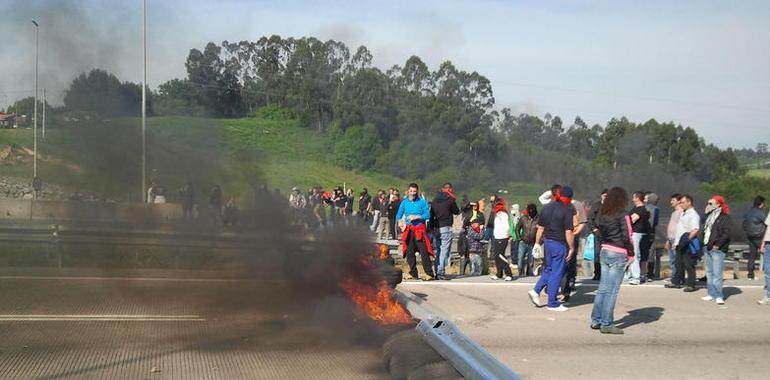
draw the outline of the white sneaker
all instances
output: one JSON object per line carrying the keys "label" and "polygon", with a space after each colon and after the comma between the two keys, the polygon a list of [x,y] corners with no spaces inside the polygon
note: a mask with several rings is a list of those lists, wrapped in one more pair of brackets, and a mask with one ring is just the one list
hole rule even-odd
{"label": "white sneaker", "polygon": [[715,299],[712,296],[708,295],[700,298],[702,299],[700,300],[707,301],[712,301]]}
{"label": "white sneaker", "polygon": [[495,280],[499,279],[496,275],[492,275],[491,274],[490,279]]}
{"label": "white sneaker", "polygon": [[529,290],[528,294],[533,304],[537,307],[541,307],[540,296],[538,293],[533,290]]}
{"label": "white sneaker", "polygon": [[720,305],[724,305],[725,303],[725,301],[721,298],[716,298],[716,304]]}
{"label": "white sneaker", "polygon": [[561,304],[560,306],[556,307],[548,307],[546,308],[550,311],[554,311],[561,312],[567,311],[570,309]]}
{"label": "white sneaker", "polygon": [[763,299],[758,301],[758,304],[763,305],[770,305],[770,297],[765,296]]}
{"label": "white sneaker", "polygon": [[640,285],[640,280],[638,279],[632,279],[628,281],[628,284],[633,285]]}
{"label": "white sneaker", "polygon": [[512,281],[512,277],[510,276],[506,276],[504,279],[504,281]]}

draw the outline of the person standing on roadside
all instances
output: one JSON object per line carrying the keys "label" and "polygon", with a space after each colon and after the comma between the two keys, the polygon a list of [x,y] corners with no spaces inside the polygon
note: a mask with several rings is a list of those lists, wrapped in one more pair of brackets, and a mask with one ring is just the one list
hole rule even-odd
{"label": "person standing on roadside", "polygon": [[647,259],[641,260],[642,279],[659,279],[660,273],[660,256],[654,246],[656,236],[657,228],[659,224],[660,216],[660,208],[657,206],[659,199],[657,194],[650,192],[645,194],[645,206],[650,215],[649,223],[651,228],[648,237],[646,249],[647,253]]}
{"label": "person standing on roadside", "polygon": [[670,282],[672,282],[676,273],[677,253],[675,248],[677,241],[677,226],[682,214],[681,203],[682,195],[678,193],[671,194],[670,203],[672,210],[667,227],[667,239],[663,247],[668,251],[670,272]]}
{"label": "person standing on roadside", "polygon": [[520,240],[517,254],[518,254],[517,262],[519,273],[519,277],[531,276],[533,273],[532,269],[533,263],[532,250],[534,246],[537,232],[538,214],[536,205],[530,202],[522,213],[517,227]]}
{"label": "person standing on roadside", "polygon": [[553,200],[544,206],[540,214],[536,238],[536,242],[544,241],[545,267],[541,276],[534,288],[529,291],[529,297],[536,307],[541,307],[540,294],[543,289],[547,289],[548,299],[548,310],[555,311],[567,311],[568,309],[558,301],[557,297],[560,283],[566,268],[566,263],[574,254],[573,213],[569,206],[572,200],[573,192],[570,187],[565,186],[553,194]]}
{"label": "person standing on roadside", "polygon": [[[588,220],[589,231],[592,233],[596,232],[596,227],[595,222],[598,215],[601,209],[602,205],[606,198],[608,193],[608,189],[603,189],[600,195],[600,199],[591,205],[591,211]],[[594,272],[592,280],[599,281],[601,276],[600,251],[602,249],[594,237]]]}
{"label": "person standing on roadside", "polygon": [[494,216],[494,225],[492,249],[496,266],[496,275],[489,276],[494,280],[501,279],[508,281],[512,281],[512,272],[509,264],[505,259],[505,252],[510,239],[510,232],[509,215],[504,200],[498,197],[496,200],[490,217]]}
{"label": "person standing on roadside", "polygon": [[693,207],[693,198],[689,195],[683,195],[681,203],[682,213],[678,222],[676,235],[679,236],[675,248],[677,252],[676,274],[672,280],[672,284],[666,284],[665,288],[681,288],[685,281],[685,273],[686,275],[686,285],[683,290],[685,292],[692,292],[697,291],[696,284],[696,272],[695,267],[698,259],[697,252],[693,252],[694,247],[690,245],[698,235],[700,227],[700,216]]}
{"label": "person standing on roadside", "polygon": [[390,238],[394,239],[398,239],[400,232],[396,216],[398,210],[402,201],[400,197],[400,193],[397,189],[393,189],[390,196],[390,200],[388,204],[388,216],[390,223],[390,231],[389,229]]}
{"label": "person standing on roadside", "polygon": [[191,181],[187,181],[184,187],[179,190],[180,196],[182,202],[183,214],[183,220],[190,220],[194,219],[194,213],[195,193],[194,188]]}
{"label": "person standing on roadside", "polygon": [[752,208],[744,215],[743,228],[749,243],[749,255],[747,259],[748,263],[748,278],[753,280],[755,277],[754,273],[755,269],[755,264],[759,248],[762,244],[762,239],[765,233],[767,226],[764,222],[766,216],[764,211],[765,205],[765,198],[760,195],[755,197]]}
{"label": "person standing on roadside", "polygon": [[704,253],[705,261],[705,269],[707,280],[707,288],[708,294],[700,299],[704,301],[715,301],[719,306],[724,304],[723,288],[724,264],[725,254],[729,248],[730,240],[730,234],[732,223],[729,215],[730,209],[722,196],[715,195],[708,202],[705,210],[706,220],[703,227],[705,247]]}
{"label": "person standing on roadside", "polygon": [[[757,302],[761,305],[770,305],[770,228],[766,228],[766,231],[762,240],[762,243],[760,247],[761,252],[765,255],[762,261],[763,265],[763,270],[765,278],[766,283],[765,287],[766,291],[766,295],[760,300]],[[769,213],[764,222],[766,226],[770,226],[770,215]]]}
{"label": "person standing on roadside", "polygon": [[446,267],[449,263],[451,245],[453,238],[452,227],[455,215],[459,215],[460,211],[456,203],[456,197],[453,190],[452,184],[447,182],[439,189],[431,203],[431,206],[436,226],[432,226],[437,238],[437,248],[439,248],[439,252],[437,260],[436,278],[440,280],[447,280],[446,273]]}
{"label": "person standing on roadside", "polygon": [[646,243],[650,229],[649,222],[650,215],[645,206],[644,199],[644,192],[638,191],[633,193],[632,197],[633,207],[629,214],[631,218],[633,232],[632,236],[635,255],[628,268],[626,273],[626,277],[630,285],[639,285],[641,282],[641,271],[640,260],[643,259],[642,250]]}
{"label": "person standing on roadside", "polygon": [[363,188],[359,196],[358,204],[359,208],[359,216],[363,225],[368,225],[372,214],[372,197],[368,192],[368,188]]}
{"label": "person standing on roadside", "polygon": [[401,248],[410,268],[409,273],[413,279],[417,279],[418,275],[415,252],[419,251],[425,276],[423,280],[428,281],[435,280],[434,274],[431,262],[431,256],[433,256],[433,248],[427,232],[426,224],[431,217],[430,209],[426,200],[418,196],[419,188],[416,183],[411,183],[408,187],[407,197],[400,203],[399,208],[396,214],[395,220],[403,226],[403,232],[401,236]]}
{"label": "person standing on roadside", "polygon": [[618,294],[625,270],[627,260],[632,259],[635,253],[632,237],[631,217],[624,211],[629,200],[626,191],[619,187],[613,187],[607,194],[594,221],[594,231],[596,243],[601,247],[599,258],[601,265],[601,280],[595,296],[591,318],[591,328],[606,334],[623,334],[623,330],[614,325],[614,310]]}

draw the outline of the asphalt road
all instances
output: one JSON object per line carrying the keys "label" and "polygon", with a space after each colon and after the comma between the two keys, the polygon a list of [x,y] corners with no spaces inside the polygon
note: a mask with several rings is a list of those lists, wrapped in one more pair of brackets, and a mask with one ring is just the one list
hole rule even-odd
{"label": "asphalt road", "polygon": [[280,282],[227,280],[184,276],[171,277],[158,272],[146,274],[132,273],[130,277],[94,274],[54,273],[9,273],[0,271],[0,379],[209,379],[381,379],[387,377],[382,368],[381,344],[388,331],[378,331],[365,322],[352,322],[345,313],[334,314],[329,305],[338,310],[343,309],[336,298],[313,300],[287,290]]}
{"label": "asphalt road", "polygon": [[770,347],[770,306],[761,306],[755,302],[764,296],[763,281],[725,281],[726,305],[720,306],[699,300],[705,293],[705,289],[692,293],[663,288],[661,282],[638,286],[622,285],[616,307],[615,318],[625,335],[604,335],[589,328],[595,283],[578,286],[578,293],[572,297],[568,312],[554,312],[533,307],[526,293],[535,279],[529,278],[507,283],[477,277],[433,282],[404,282],[399,287],[414,293],[441,310],[468,335],[525,379],[641,379],[673,378],[678,379],[768,379],[766,365]]}

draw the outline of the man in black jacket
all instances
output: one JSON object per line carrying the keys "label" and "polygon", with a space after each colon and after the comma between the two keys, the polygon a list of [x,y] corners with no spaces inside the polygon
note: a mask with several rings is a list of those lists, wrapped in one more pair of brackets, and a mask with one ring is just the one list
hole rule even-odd
{"label": "man in black jacket", "polygon": [[446,280],[445,269],[449,261],[450,250],[453,237],[452,228],[454,217],[460,213],[453,190],[451,183],[445,183],[441,189],[439,190],[431,203],[431,212],[435,220],[434,233],[436,233],[439,250],[438,260],[436,260],[436,269],[437,279],[442,280]]}
{"label": "man in black jacket", "polygon": [[765,198],[759,195],[755,199],[751,210],[750,210],[744,215],[743,228],[749,243],[748,270],[748,279],[754,279],[755,262],[758,254],[758,250],[762,243],[762,239],[765,233],[766,225],[764,224],[765,216],[764,210],[765,206]]}

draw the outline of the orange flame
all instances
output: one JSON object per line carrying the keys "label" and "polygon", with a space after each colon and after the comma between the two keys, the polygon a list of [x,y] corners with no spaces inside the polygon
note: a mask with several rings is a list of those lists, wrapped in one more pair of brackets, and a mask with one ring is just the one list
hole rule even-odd
{"label": "orange flame", "polygon": [[385,260],[389,258],[390,256],[390,249],[388,245],[386,244],[377,244],[377,250],[376,254],[377,258],[381,260]]}
{"label": "orange flame", "polygon": [[400,304],[392,299],[392,291],[387,285],[385,281],[380,282],[376,288],[371,286],[359,283],[350,278],[339,283],[340,288],[344,290],[359,309],[372,319],[387,324],[408,324],[413,323],[413,319]]}

